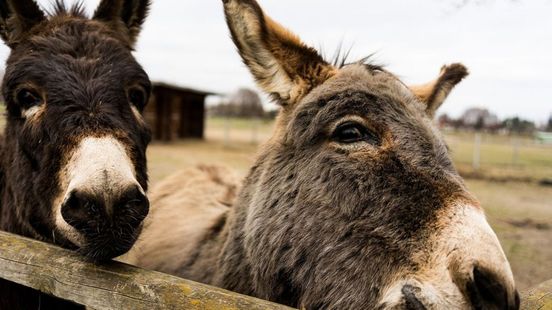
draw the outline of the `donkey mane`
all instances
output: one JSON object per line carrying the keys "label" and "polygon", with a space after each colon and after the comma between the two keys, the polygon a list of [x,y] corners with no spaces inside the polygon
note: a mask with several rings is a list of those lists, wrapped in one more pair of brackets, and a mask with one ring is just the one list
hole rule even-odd
{"label": "donkey mane", "polygon": [[52,11],[46,11],[47,14],[52,17],[57,16],[70,16],[77,17],[86,18],[88,17],[86,13],[83,1],[81,0],[78,1],[69,7],[66,4],[63,0],[55,0],[52,4]]}
{"label": "donkey mane", "polygon": [[360,64],[364,65],[369,71],[377,70],[378,71],[384,71],[385,65],[377,62],[373,59],[376,53],[371,53],[355,61],[350,61],[350,55],[352,47],[346,49],[343,47],[343,43],[340,43],[337,48],[334,54],[331,58],[327,58],[322,53],[322,58],[327,59],[332,59],[329,61],[325,61],[331,64],[336,68],[341,69],[349,65]]}

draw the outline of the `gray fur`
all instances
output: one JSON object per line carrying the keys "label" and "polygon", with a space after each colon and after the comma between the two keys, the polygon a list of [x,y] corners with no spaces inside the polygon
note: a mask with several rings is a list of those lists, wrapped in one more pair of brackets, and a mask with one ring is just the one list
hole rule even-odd
{"label": "gray fur", "polygon": [[[477,201],[468,191],[453,165],[444,140],[429,118],[467,71],[462,65],[445,66],[438,81],[414,89],[408,88],[395,76],[376,66],[358,63],[336,68],[323,61],[290,32],[267,17],[254,0],[224,0],[225,12],[232,36],[244,61],[265,92],[279,94],[276,98],[282,106],[273,136],[261,149],[233,206],[229,208],[208,199],[198,203],[194,197],[204,197],[207,192],[220,196],[220,183],[203,178],[203,184],[189,182],[187,175],[197,181],[197,173],[184,173],[163,184],[161,188],[176,188],[172,193],[157,189],[151,193],[152,216],[130,262],[193,280],[296,307],[311,309],[368,309],[379,308],[412,309],[413,305],[436,309],[468,309],[478,305],[507,305],[510,310],[520,306],[509,264]],[[351,124],[362,134],[361,138],[349,140],[341,129]],[[480,269],[486,271],[484,280],[474,280],[473,272]],[[488,282],[501,291],[495,294],[484,294]],[[262,58],[251,50],[263,50]],[[451,69],[460,73],[450,78]],[[166,237],[159,242],[160,231]]]}

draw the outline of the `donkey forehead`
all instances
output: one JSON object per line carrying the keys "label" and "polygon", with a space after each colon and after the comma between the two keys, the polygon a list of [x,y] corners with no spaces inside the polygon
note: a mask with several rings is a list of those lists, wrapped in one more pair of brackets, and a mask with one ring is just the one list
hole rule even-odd
{"label": "donkey forehead", "polygon": [[23,82],[27,80],[34,82],[40,82],[41,85],[49,84],[64,86],[74,83],[91,80],[109,80],[112,84],[112,78],[117,78],[118,85],[127,78],[140,79],[148,79],[147,75],[140,65],[130,56],[119,53],[104,56],[93,54],[87,55],[66,53],[63,51],[56,53],[44,50],[33,50],[33,52],[20,57],[9,64],[6,73],[10,80],[16,83]]}
{"label": "donkey forehead", "polygon": [[[423,104],[419,102],[410,89],[395,76],[389,72],[377,70],[373,70],[362,64],[353,64],[344,67],[337,71],[337,74],[315,89],[302,100],[299,108],[306,107],[314,102],[335,96],[337,94],[345,92],[361,92],[370,94],[373,98],[383,98],[387,105],[392,105],[394,109],[401,109],[417,116],[422,116]],[[369,105],[381,104],[381,102],[374,102],[368,101],[364,104]]]}
{"label": "donkey forehead", "polygon": [[427,131],[428,119],[424,113],[424,106],[402,82],[392,74],[385,71],[373,70],[361,64],[353,64],[340,69],[337,74],[316,88],[305,97],[294,111],[292,118],[303,123],[307,118],[312,127],[327,126],[331,123],[347,115],[358,115],[362,117],[369,117],[382,123],[406,125],[412,129],[418,127],[424,127]]}
{"label": "donkey forehead", "polygon": [[55,66],[53,73],[62,69],[66,71],[93,71],[103,75],[108,71],[112,74],[125,71],[117,70],[111,70],[112,66],[140,68],[131,53],[129,47],[123,44],[116,34],[103,24],[99,22],[82,18],[68,18],[54,17],[47,25],[26,39],[12,54],[9,64],[33,65],[39,67]]}
{"label": "donkey forehead", "polygon": [[58,53],[52,53],[42,50],[35,50],[13,62],[6,70],[6,85],[8,90],[12,91],[21,85],[29,83],[47,93],[55,93],[59,96],[85,95],[88,97],[99,92],[122,92],[128,86],[136,84],[148,89],[151,87],[148,75],[132,57],[119,53],[113,53],[104,57],[93,54],[87,55],[66,53],[62,50]]}

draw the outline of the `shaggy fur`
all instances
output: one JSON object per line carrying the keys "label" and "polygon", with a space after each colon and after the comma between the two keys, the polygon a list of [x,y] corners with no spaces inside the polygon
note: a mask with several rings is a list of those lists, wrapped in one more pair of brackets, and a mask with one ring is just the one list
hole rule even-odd
{"label": "shaggy fur", "polygon": [[[228,168],[217,166],[201,166],[196,168],[182,171],[160,182],[153,188],[149,197],[152,205],[157,207],[151,210],[150,214],[145,221],[143,232],[135,247],[122,260],[129,262],[135,262],[139,261],[146,266],[153,266],[158,270],[178,270],[190,260],[198,264],[205,264],[204,268],[198,268],[197,276],[210,269],[209,265],[212,261],[197,257],[190,258],[188,254],[193,253],[213,236],[225,225],[226,215],[231,205],[235,202],[239,187],[239,180]],[[191,242],[183,243],[177,238],[166,238],[167,230],[178,236],[187,236]],[[155,254],[142,256],[144,252]],[[205,235],[205,231],[212,231],[212,233]]]}
{"label": "shaggy fur", "polygon": [[[53,210],[54,200],[63,190],[60,178],[61,171],[82,138],[112,136],[125,147],[135,169],[137,181],[143,189],[147,189],[146,147],[150,140],[150,131],[132,109],[142,110],[144,106],[132,107],[127,94],[129,87],[142,87],[147,95],[151,91],[149,78],[131,54],[131,49],[147,11],[149,0],[103,1],[94,19],[88,19],[79,5],[68,9],[58,0],[53,13],[45,15],[33,0],[1,0],[0,5],[0,35],[12,50],[8,60],[2,88],[7,107],[7,127],[0,146],[0,229],[79,251],[93,260],[104,260],[120,255],[131,247],[140,231],[137,227],[146,214],[134,209],[116,210],[112,224],[91,216],[86,226],[94,229],[83,230],[88,242],[78,248],[55,227]],[[67,303],[0,280],[0,309],[42,309],[71,307]],[[38,106],[25,106],[19,99],[22,89],[29,89],[42,99]]]}
{"label": "shaggy fur", "polygon": [[[468,191],[453,165],[442,137],[432,123],[430,116],[467,72],[460,64],[445,67],[440,78],[416,94],[393,75],[380,68],[360,63],[334,68],[289,32],[267,18],[254,0],[224,0],[225,12],[233,38],[245,63],[264,90],[275,95],[282,107],[273,136],[262,148],[244,183],[237,199],[231,208],[195,199],[206,193],[218,195],[226,191],[206,176],[191,175],[208,183],[189,182],[185,173],[168,180],[152,194],[153,217],[129,261],[138,265],[299,308],[314,309],[496,309],[518,309],[519,303],[511,270],[498,241],[485,219],[477,201]],[[479,278],[479,270],[486,270]]]}

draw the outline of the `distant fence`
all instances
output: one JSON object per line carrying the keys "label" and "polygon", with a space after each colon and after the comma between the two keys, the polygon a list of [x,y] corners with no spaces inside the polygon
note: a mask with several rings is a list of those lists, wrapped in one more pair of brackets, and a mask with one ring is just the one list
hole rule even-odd
{"label": "distant fence", "polygon": [[[163,309],[221,309],[282,310],[291,308],[186,280],[157,272],[144,270],[121,263],[113,262],[99,266],[88,263],[73,252],[48,244],[3,232],[0,232],[0,278],[26,286],[57,297],[75,302],[97,310],[110,309],[134,309],[138,310]],[[552,280],[526,292],[522,298],[522,310],[544,309],[552,309]]]}
{"label": "distant fence", "polygon": [[552,178],[552,146],[540,142],[533,136],[513,136],[497,134],[460,131],[445,131],[445,138],[456,166],[462,176],[492,180],[539,182],[544,179]]}
{"label": "distant fence", "polygon": [[109,309],[134,309],[138,310],[165,309],[242,309],[265,310],[290,309],[286,307],[250,297],[156,272],[144,270],[121,263],[113,262],[99,266],[87,262],[73,252],[48,244],[2,232],[0,232],[0,278],[67,300],[98,310]]}
{"label": "distant fence", "polygon": [[255,145],[259,144],[267,140],[271,136],[274,121],[271,119],[256,117],[244,118],[230,117],[215,116],[207,118],[207,137],[223,141],[225,146],[231,146],[235,143],[249,143]]}
{"label": "distant fence", "polygon": [[535,138],[539,143],[544,144],[552,145],[552,132],[538,132],[535,134]]}

